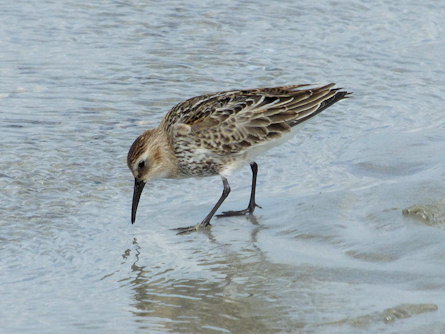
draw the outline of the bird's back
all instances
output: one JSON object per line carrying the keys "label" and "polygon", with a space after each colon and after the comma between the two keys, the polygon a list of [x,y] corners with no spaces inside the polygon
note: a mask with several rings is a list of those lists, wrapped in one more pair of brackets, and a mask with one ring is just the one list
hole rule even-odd
{"label": "bird's back", "polygon": [[195,147],[206,149],[216,154],[224,155],[239,153],[252,148],[257,145],[265,144],[280,138],[294,126],[314,116],[338,101],[347,97],[349,93],[338,88],[334,88],[335,84],[331,84],[315,88],[306,88],[308,85],[297,85],[268,88],[229,91],[199,96],[187,100],[175,106],[165,117],[162,124],[163,128],[175,137],[187,136],[186,142],[192,142]]}

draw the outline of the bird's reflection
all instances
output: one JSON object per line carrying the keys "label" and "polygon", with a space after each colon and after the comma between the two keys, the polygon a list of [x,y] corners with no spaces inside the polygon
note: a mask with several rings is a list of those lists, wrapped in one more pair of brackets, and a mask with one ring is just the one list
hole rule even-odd
{"label": "bird's reflection", "polygon": [[[194,263],[184,271],[180,260],[170,265],[164,264],[147,266],[140,263],[144,253],[144,258],[150,256],[135,236],[130,249],[124,250],[122,257],[128,260],[132,257],[131,276],[127,282],[133,291],[133,313],[140,326],[153,331],[160,330],[176,332],[202,332],[205,325],[231,332],[246,332],[255,328],[257,332],[270,332],[271,322],[281,321],[283,306],[277,304],[266,287],[270,276],[283,270],[269,262],[257,244],[257,236],[263,228],[261,219],[255,216],[247,216],[252,225],[249,240],[245,240],[235,251],[225,242],[220,242],[211,229],[187,237],[187,247],[192,243],[192,249],[188,248],[186,258]],[[202,248],[202,235],[215,247]],[[184,243],[184,236],[177,236],[172,233],[172,238],[177,238],[174,243]]]}

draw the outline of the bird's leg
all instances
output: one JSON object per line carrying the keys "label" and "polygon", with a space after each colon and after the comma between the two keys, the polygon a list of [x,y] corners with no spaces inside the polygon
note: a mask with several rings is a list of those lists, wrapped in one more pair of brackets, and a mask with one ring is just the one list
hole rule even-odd
{"label": "bird's leg", "polygon": [[174,230],[178,231],[178,234],[182,234],[200,230],[201,229],[206,228],[211,225],[210,222],[215,213],[227,197],[229,194],[231,190],[228,182],[226,178],[222,176],[223,186],[223,191],[221,196],[215,205],[209,213],[204,219],[202,222],[196,225],[187,227],[179,228],[175,228]]}
{"label": "bird's leg", "polygon": [[253,162],[249,165],[251,166],[252,174],[252,180],[251,191],[250,200],[247,208],[243,210],[235,211],[226,211],[216,216],[219,218],[223,217],[236,216],[248,214],[252,214],[254,211],[256,206],[257,207],[261,208],[262,207],[258,205],[255,202],[256,183],[257,179],[258,165],[254,162]]}

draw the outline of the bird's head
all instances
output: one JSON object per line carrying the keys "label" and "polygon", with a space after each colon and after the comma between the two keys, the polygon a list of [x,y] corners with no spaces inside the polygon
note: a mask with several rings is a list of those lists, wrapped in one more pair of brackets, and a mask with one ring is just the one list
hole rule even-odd
{"label": "bird's head", "polygon": [[135,140],[131,146],[127,156],[127,164],[133,175],[135,180],[134,185],[131,220],[134,224],[136,217],[136,213],[141,194],[146,184],[149,180],[166,177],[170,177],[172,173],[171,163],[168,155],[169,151],[167,147],[163,136],[159,135],[157,128],[146,131]]}

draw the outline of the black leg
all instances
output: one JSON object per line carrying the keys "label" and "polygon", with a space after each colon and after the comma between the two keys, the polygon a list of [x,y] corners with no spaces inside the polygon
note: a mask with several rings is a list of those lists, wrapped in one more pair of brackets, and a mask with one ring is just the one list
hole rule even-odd
{"label": "black leg", "polygon": [[223,191],[221,196],[215,205],[209,213],[204,219],[202,222],[196,225],[187,227],[180,228],[176,228],[173,230],[177,230],[179,235],[180,234],[188,233],[190,232],[197,231],[200,229],[210,226],[210,221],[218,209],[227,197],[229,194],[231,190],[228,182],[226,178],[222,176],[223,186]]}
{"label": "black leg", "polygon": [[253,214],[255,207],[257,207],[261,208],[260,206],[255,203],[256,182],[257,180],[258,165],[254,162],[253,162],[249,165],[251,166],[252,174],[252,180],[251,191],[250,200],[247,208],[243,210],[235,211],[226,211],[216,216],[219,217],[217,218],[232,216],[236,216],[248,214]]}

